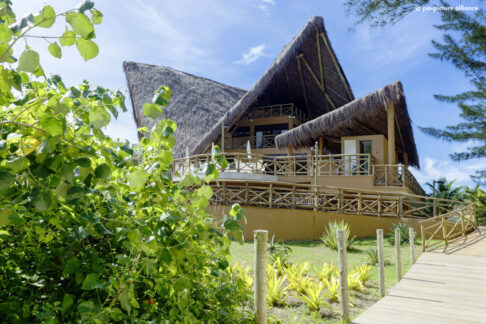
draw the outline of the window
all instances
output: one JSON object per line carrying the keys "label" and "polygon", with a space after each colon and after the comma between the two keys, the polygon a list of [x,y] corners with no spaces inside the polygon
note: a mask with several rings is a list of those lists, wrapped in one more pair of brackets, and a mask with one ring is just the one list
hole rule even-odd
{"label": "window", "polygon": [[240,127],[233,133],[233,137],[236,138],[245,137],[249,137],[250,135],[250,127]]}

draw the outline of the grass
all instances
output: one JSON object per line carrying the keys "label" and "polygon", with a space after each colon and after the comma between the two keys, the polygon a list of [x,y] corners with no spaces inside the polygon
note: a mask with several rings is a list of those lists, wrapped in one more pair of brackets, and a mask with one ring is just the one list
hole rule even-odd
{"label": "grass", "polygon": [[[333,250],[326,246],[320,241],[295,241],[286,243],[292,250],[289,255],[289,259],[292,264],[301,261],[306,261],[311,263],[317,267],[321,267],[323,263],[332,261],[336,266],[338,263],[338,258],[337,251]],[[290,307],[280,308],[270,308],[269,313],[284,323],[331,323],[340,322],[338,318],[322,318],[328,314],[322,314],[310,312],[303,304],[295,304]],[[378,266],[372,266],[372,276],[370,282],[366,288],[366,294],[352,293],[351,297],[354,301],[355,305],[351,308],[352,317],[356,317],[380,298],[378,288]],[[354,267],[362,264],[366,262],[366,258],[364,252],[369,249],[376,248],[376,237],[368,237],[364,238],[356,239],[352,249],[347,251],[349,271]],[[254,250],[253,243],[245,242],[242,246],[234,241],[230,247],[231,254],[234,262],[253,268],[254,258]],[[384,254],[385,258],[388,263],[385,267],[385,278],[386,288],[389,289],[397,283],[396,272],[395,247],[385,239],[384,242]],[[410,249],[409,244],[401,246],[402,277],[407,272],[411,265],[410,254]],[[420,243],[416,241],[415,248],[415,255],[417,259],[421,251]],[[311,267],[310,274],[315,275],[312,268]],[[340,305],[336,305],[338,309]]]}

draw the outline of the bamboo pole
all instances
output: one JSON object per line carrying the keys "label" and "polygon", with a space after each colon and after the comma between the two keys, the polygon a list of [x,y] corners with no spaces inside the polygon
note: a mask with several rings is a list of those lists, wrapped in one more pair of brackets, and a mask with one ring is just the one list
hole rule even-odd
{"label": "bamboo pole", "polygon": [[383,229],[377,229],[377,247],[378,257],[379,279],[379,288],[380,296],[383,297],[385,296],[385,277],[384,260],[384,256],[383,235]]}
{"label": "bamboo pole", "polygon": [[395,230],[395,244],[396,264],[396,269],[397,281],[400,281],[401,279],[401,264],[400,245],[400,240],[401,242],[400,235],[400,231],[397,227]]}
{"label": "bamboo pole", "polygon": [[409,232],[410,252],[411,262],[412,265],[415,264],[415,249],[414,245],[415,241],[414,242],[415,236],[414,229],[410,227]]}
{"label": "bamboo pole", "polygon": [[254,230],[254,246],[255,258],[254,275],[255,279],[254,286],[254,298],[255,316],[256,324],[267,324],[266,299],[266,255],[268,235],[268,231],[264,230]]}
{"label": "bamboo pole", "polygon": [[339,268],[340,290],[341,312],[343,321],[348,323],[349,319],[349,301],[347,279],[348,275],[347,270],[346,239],[344,230],[340,230],[337,232],[338,248]]}

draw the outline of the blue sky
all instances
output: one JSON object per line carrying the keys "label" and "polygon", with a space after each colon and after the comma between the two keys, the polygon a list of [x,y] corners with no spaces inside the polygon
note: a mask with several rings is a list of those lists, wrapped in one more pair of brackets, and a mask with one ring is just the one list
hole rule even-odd
{"label": "blue sky", "polygon": [[[97,0],[96,6],[104,15],[104,22],[97,27],[96,35],[100,50],[99,56],[86,64],[73,47],[64,49],[62,61],[51,57],[47,51],[47,43],[41,41],[30,44],[41,52],[41,62],[47,73],[60,73],[68,84],[77,84],[86,79],[95,84],[114,89],[128,90],[121,63],[126,60],[167,66],[245,89],[250,89],[284,47],[303,27],[313,15],[323,16],[332,45],[357,98],[396,80],[402,80],[412,121],[422,169],[412,171],[421,183],[443,176],[460,184],[472,185],[469,175],[486,164],[486,159],[459,163],[452,162],[447,154],[453,151],[463,150],[467,145],[459,143],[446,143],[423,134],[416,126],[443,126],[456,123],[460,120],[455,105],[440,103],[433,98],[433,94],[455,94],[470,87],[463,75],[448,63],[432,59],[426,54],[433,51],[430,39],[440,39],[440,33],[432,25],[439,22],[439,13],[415,12],[395,25],[379,30],[371,28],[365,24],[353,27],[354,17],[347,16],[342,1],[318,0],[295,1],[273,0],[133,0],[129,1]],[[40,10],[45,3],[51,4],[58,12],[74,7],[79,1],[63,0],[40,1],[36,0],[14,0],[14,9],[21,15]],[[136,127],[130,110],[109,126],[107,132],[113,136],[137,142]],[[61,34],[61,23],[53,33]],[[458,5],[461,0],[451,0],[451,5]]]}

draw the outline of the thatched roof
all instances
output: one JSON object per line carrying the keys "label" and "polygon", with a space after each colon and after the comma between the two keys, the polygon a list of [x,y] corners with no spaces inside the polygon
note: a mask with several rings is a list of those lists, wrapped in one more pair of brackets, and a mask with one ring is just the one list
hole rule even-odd
{"label": "thatched roof", "polygon": [[191,150],[198,144],[202,136],[208,133],[212,128],[222,117],[247,91],[166,67],[130,62],[125,62],[123,64],[132,101],[133,111],[137,127],[146,127],[150,130],[157,121],[146,117],[143,113],[142,108],[143,104],[151,101],[156,89],[163,85],[171,89],[172,97],[165,110],[164,118],[170,118],[177,123],[178,128],[174,135],[177,141],[173,151],[176,157],[183,157],[187,147]]}
{"label": "thatched roof", "polygon": [[343,136],[355,136],[377,134],[387,134],[387,107],[390,102],[394,103],[396,120],[395,135],[397,152],[406,152],[408,156],[409,164],[413,166],[419,167],[419,161],[412,129],[410,118],[408,113],[404,94],[401,82],[397,81],[351,102],[331,112],[325,114],[276,137],[276,144],[278,148],[283,148],[290,147],[295,148],[308,147],[313,145],[319,136],[334,138],[339,138]]}
{"label": "thatched roof", "polygon": [[[330,43],[321,17],[313,17],[304,28],[282,51],[269,68],[250,90],[241,98],[209,132],[205,133],[203,139],[192,149],[191,154],[204,152],[221,133],[221,122],[230,127],[237,122],[249,107],[253,107],[287,103],[293,103],[311,117],[315,118],[354,99],[352,91]],[[322,66],[323,84],[327,97],[316,81],[320,81],[320,74]],[[313,72],[310,72],[302,58],[301,54]]]}

